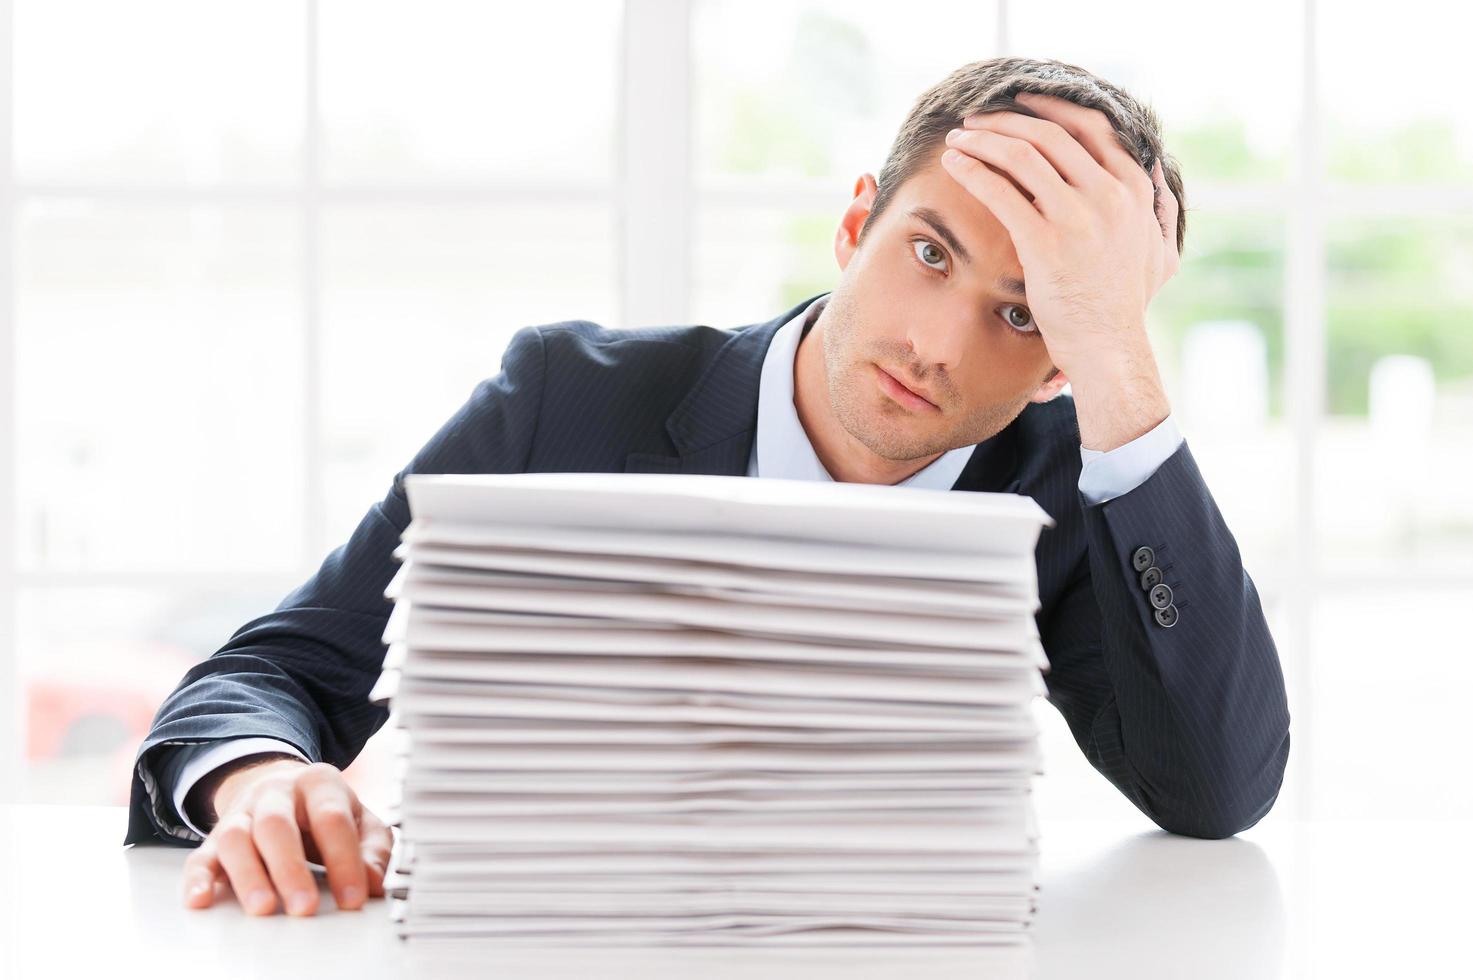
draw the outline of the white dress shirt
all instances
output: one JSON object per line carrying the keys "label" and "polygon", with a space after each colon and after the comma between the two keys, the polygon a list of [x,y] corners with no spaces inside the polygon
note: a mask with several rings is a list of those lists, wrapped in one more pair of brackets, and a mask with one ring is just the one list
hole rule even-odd
{"label": "white dress shirt", "polygon": [[[798,417],[794,401],[794,376],[796,352],[805,330],[817,317],[828,294],[815,300],[776,331],[765,355],[760,376],[757,429],[746,474],[750,477],[832,480],[815,453]],[[1108,452],[1081,448],[1082,470],[1077,486],[1088,502],[1096,505],[1132,490],[1149,478],[1183,441],[1170,414],[1160,424],[1136,439]],[[185,811],[183,801],[195,782],[216,768],[244,757],[281,751],[309,761],[296,747],[270,737],[227,739],[198,752],[182,769],[173,796],[175,808],[188,827],[202,838],[206,835]],[[896,485],[951,490],[976,446],[953,448]]]}

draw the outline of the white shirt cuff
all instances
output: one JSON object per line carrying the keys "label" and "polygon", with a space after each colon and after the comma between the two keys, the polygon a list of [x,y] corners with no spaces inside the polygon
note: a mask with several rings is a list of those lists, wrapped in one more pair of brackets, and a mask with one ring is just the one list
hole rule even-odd
{"label": "white shirt cuff", "polygon": [[219,767],[247,756],[280,752],[297,756],[305,762],[311,762],[297,748],[289,743],[269,737],[245,737],[224,739],[199,752],[185,764],[179,775],[173,795],[174,806],[182,821],[202,839],[208,834],[196,826],[184,806],[184,801],[189,791],[198,780]]}
{"label": "white shirt cuff", "polygon": [[1098,504],[1127,493],[1144,483],[1177,449],[1184,440],[1172,415],[1168,415],[1152,429],[1133,440],[1109,451],[1093,450],[1080,446],[1082,469],[1079,480],[1079,490],[1090,504]]}

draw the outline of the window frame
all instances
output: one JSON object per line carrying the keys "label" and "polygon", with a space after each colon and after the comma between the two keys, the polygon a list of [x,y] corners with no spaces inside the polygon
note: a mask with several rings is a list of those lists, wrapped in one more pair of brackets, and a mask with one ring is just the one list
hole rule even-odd
{"label": "window frame", "polygon": [[[698,180],[693,172],[691,5],[684,0],[624,0],[617,76],[615,172],[607,182],[537,183],[537,194],[606,204],[614,209],[619,308],[625,325],[691,322],[693,221],[698,206],[707,202],[802,209],[832,207],[833,187],[819,181]],[[1294,538],[1278,595],[1287,628],[1279,639],[1287,671],[1307,681],[1313,674],[1310,629],[1315,599],[1326,590],[1372,587],[1394,570],[1343,575],[1316,562],[1315,465],[1326,383],[1325,230],[1329,221],[1346,216],[1473,213],[1473,190],[1457,187],[1328,184],[1323,181],[1315,0],[1302,0],[1294,12],[1301,18],[1303,43],[1298,90],[1300,123],[1292,150],[1293,171],[1284,181],[1252,184],[1209,182],[1194,185],[1194,208],[1268,212],[1286,217],[1285,318],[1285,407],[1295,453],[1290,479]],[[324,207],[361,201],[454,204],[525,195],[526,182],[495,180],[446,188],[429,183],[342,188],[325,186],[321,170],[318,0],[305,0],[305,116],[300,174],[295,187],[275,191],[228,185],[203,187],[17,183],[14,171],[14,62],[9,56],[0,67],[0,386],[12,393],[21,367],[16,361],[14,276],[17,208],[32,200],[149,202],[158,206],[286,201],[299,210],[303,240],[300,291],[304,328],[300,354],[304,364],[304,562],[297,575],[309,575],[326,549],[323,466],[321,246]],[[257,585],[278,577],[232,574],[19,571],[16,550],[16,405],[0,397],[0,639],[11,653],[0,657],[0,704],[14,706],[12,723],[0,727],[0,802],[14,802],[22,775],[17,599],[20,588],[141,585],[185,589]],[[1296,684],[1296,757],[1307,760],[1314,733],[1310,683]],[[0,0],[0,52],[14,48],[14,0]],[[1309,767],[1300,767],[1295,794],[1299,813],[1313,815]],[[997,55],[1009,53],[1008,0],[997,1]],[[688,256],[684,263],[670,263],[670,255]]]}

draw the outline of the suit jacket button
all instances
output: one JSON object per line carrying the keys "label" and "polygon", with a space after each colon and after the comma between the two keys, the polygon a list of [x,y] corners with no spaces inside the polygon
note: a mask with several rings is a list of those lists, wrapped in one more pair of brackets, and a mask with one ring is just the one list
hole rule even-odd
{"label": "suit jacket button", "polygon": [[1169,585],[1162,583],[1154,586],[1149,593],[1149,599],[1152,606],[1159,610],[1163,610],[1173,605],[1173,593]]}
{"label": "suit jacket button", "polygon": [[1154,564],[1155,558],[1154,550],[1147,546],[1141,546],[1133,553],[1132,560],[1134,571],[1141,572]]}
{"label": "suit jacket button", "polygon": [[1149,592],[1153,587],[1162,582],[1162,572],[1158,567],[1153,565],[1140,574],[1140,585],[1143,590]]}
{"label": "suit jacket button", "polygon": [[1174,604],[1170,604],[1163,608],[1154,609],[1154,615],[1157,622],[1164,627],[1171,627],[1178,621],[1178,611]]}

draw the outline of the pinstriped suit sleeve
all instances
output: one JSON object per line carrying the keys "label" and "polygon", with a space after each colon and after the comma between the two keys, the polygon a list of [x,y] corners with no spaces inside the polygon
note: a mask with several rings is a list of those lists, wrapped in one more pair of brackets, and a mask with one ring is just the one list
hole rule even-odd
{"label": "pinstriped suit sleeve", "polygon": [[174,782],[195,752],[174,747],[236,738],[268,738],[288,743],[308,758],[345,768],[387,718],[387,709],[366,699],[380,672],[385,649],[382,636],[392,604],[382,593],[399,566],[392,553],[411,517],[402,479],[410,473],[520,472],[526,467],[537,425],[546,367],[540,328],[528,326],[515,332],[504,354],[500,374],[479,383],[463,404],[396,476],[386,496],[367,511],[346,543],[329,553],[316,573],[270,612],[241,626],[214,655],[190,669],[159,709],[135,760],[126,843],[164,842],[185,845],[198,842],[200,836],[183,825],[172,801]]}
{"label": "pinstriped suit sleeve", "polygon": [[[1222,838],[1252,827],[1270,810],[1279,793],[1289,751],[1289,714],[1281,665],[1253,582],[1242,565],[1238,547],[1209,492],[1185,440],[1148,479],[1132,490],[1097,505],[1078,495],[1084,517],[1087,551],[1061,598],[1039,626],[1050,664],[1048,700],[1060,709],[1089,762],[1165,831],[1197,837]],[[1131,558],[1140,546],[1151,547],[1179,616],[1170,628],[1160,625]]]}

